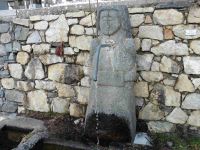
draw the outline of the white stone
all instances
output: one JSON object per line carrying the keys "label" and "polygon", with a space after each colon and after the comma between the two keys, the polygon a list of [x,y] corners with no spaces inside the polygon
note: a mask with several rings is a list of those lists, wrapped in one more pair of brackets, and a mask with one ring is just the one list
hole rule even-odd
{"label": "white stone", "polygon": [[191,78],[193,84],[196,90],[200,85],[200,78]]}
{"label": "white stone", "polygon": [[46,30],[48,26],[48,22],[46,21],[39,21],[41,22],[36,22],[34,25],[34,29],[39,30]]}
{"label": "white stone", "polygon": [[90,54],[85,52],[84,53],[82,52],[80,53],[79,53],[76,60],[76,64],[82,65],[89,66],[89,64]]}
{"label": "white stone", "polygon": [[187,114],[180,108],[178,107],[176,107],[166,118],[167,121],[177,124],[185,124],[188,118]]}
{"label": "white stone", "polygon": [[58,15],[43,15],[45,16],[41,16],[42,20],[49,21],[55,20],[60,16]]}
{"label": "white stone", "polygon": [[136,55],[136,57],[137,69],[140,70],[149,71],[151,67],[152,62],[154,55],[152,54],[145,54],[141,55]]}
{"label": "white stone", "polygon": [[2,83],[3,88],[8,89],[14,89],[15,87],[15,80],[12,78],[2,78],[1,81],[1,85]]}
{"label": "white stone", "polygon": [[29,54],[25,52],[18,52],[17,54],[16,61],[19,63],[23,65],[27,64],[30,58]]}
{"label": "white stone", "polygon": [[51,23],[48,29],[45,34],[46,34],[46,41],[50,43],[53,42],[68,42],[68,36],[69,28],[68,23],[64,15],[60,15],[60,17],[55,21]]}
{"label": "white stone", "polygon": [[96,32],[96,28],[85,28],[85,34],[88,35],[96,35],[97,31]]}
{"label": "white stone", "polygon": [[48,90],[49,91],[56,90],[56,84],[52,81],[39,80],[35,80],[35,88],[37,89]]}
{"label": "white stone", "polygon": [[154,61],[152,64],[151,69],[151,71],[159,71],[160,69],[159,68],[160,64],[158,62]]}
{"label": "white stone", "polygon": [[155,47],[153,47],[151,48],[151,52],[152,52],[156,55],[160,56],[161,55],[168,55],[166,56],[173,55],[180,56],[185,55],[189,55],[188,46],[186,44],[180,43],[176,43],[175,40],[170,40],[168,41],[167,41]]}
{"label": "white stone", "polygon": [[174,9],[167,9],[163,10],[155,10],[153,15],[153,19],[155,24],[168,25],[175,25],[180,24],[182,23],[184,18],[182,13]]}
{"label": "white stone", "polygon": [[136,84],[135,82],[134,88],[134,92],[135,96],[140,97],[148,97],[149,95],[148,87],[148,83],[146,82],[137,82]]}
{"label": "white stone", "polygon": [[142,51],[150,51],[152,43],[153,42],[149,39],[143,39],[142,42]]}
{"label": "white stone", "polygon": [[84,117],[84,111],[85,113],[84,107],[79,104],[73,103],[71,103],[69,108],[70,114],[70,116],[77,117]]}
{"label": "white stone", "polygon": [[8,33],[4,33],[2,34],[1,35],[1,39],[0,39],[2,43],[9,43],[11,40],[11,35]]}
{"label": "white stone", "polygon": [[76,12],[68,12],[66,13],[66,17],[73,18],[73,17],[77,18],[80,17],[84,17],[85,16],[85,12],[83,11],[80,11]]}
{"label": "white stone", "polygon": [[200,111],[195,111],[191,112],[191,114],[188,119],[187,124],[191,125],[192,126],[200,127],[200,116],[199,118],[200,114]]}
{"label": "white stone", "polygon": [[200,23],[200,8],[198,7],[191,7],[188,15],[188,23]]}
{"label": "white stone", "polygon": [[191,40],[190,47],[194,52],[195,53],[199,55],[200,55],[200,40],[193,40],[192,42]]}
{"label": "white stone", "polygon": [[13,23],[16,24],[28,27],[29,25],[29,19],[27,19],[15,18],[14,20],[13,18]]}
{"label": "white stone", "polygon": [[78,24],[78,19],[76,18],[72,19],[68,19],[67,21],[69,26],[71,25]]}
{"label": "white stone", "polygon": [[76,47],[81,50],[90,50],[90,46],[93,38],[91,37],[93,36],[87,36],[84,35],[80,36],[74,37],[76,36],[70,36],[69,39],[69,43],[70,47]]}
{"label": "white stone", "polygon": [[40,55],[39,58],[41,62],[45,65],[48,65],[58,63],[63,62],[63,58],[59,56],[55,55],[47,54],[45,55]]}
{"label": "white stone", "polygon": [[[93,13],[81,19],[79,23],[80,25],[87,26],[87,27],[95,25],[96,21],[95,13]],[[91,19],[92,17],[92,21]]]}
{"label": "white stone", "polygon": [[28,92],[27,97],[28,98],[27,101],[28,99],[27,105],[27,109],[35,111],[44,112],[49,112],[50,110],[50,108],[47,102],[48,101],[47,96],[47,94],[42,90],[38,90],[34,91]]}
{"label": "white stone", "polygon": [[163,80],[163,82],[165,85],[174,86],[176,81],[177,80],[166,78],[168,79]]}
{"label": "white stone", "polygon": [[180,71],[180,66],[174,61],[169,58],[168,58],[165,56],[163,56],[161,60],[160,67],[160,71],[170,73],[179,73]]}
{"label": "white stone", "polygon": [[34,83],[33,82],[21,81],[17,81],[17,89],[23,91],[30,91],[34,89]]}
{"label": "white stone", "polygon": [[65,70],[66,66],[67,65],[62,63],[60,64],[54,64],[49,66],[48,69],[48,77],[49,79],[54,81],[61,82],[63,83],[65,79],[64,78]]}
{"label": "white stone", "polygon": [[51,107],[53,112],[62,113],[68,113],[69,111],[69,106],[70,102],[69,104],[69,99],[60,98],[56,97],[58,98],[53,98],[52,100]]}
{"label": "white stone", "polygon": [[140,26],[139,29],[139,38],[148,38],[158,40],[163,40],[163,29],[161,27],[153,25],[152,26],[148,25],[146,26]]}
{"label": "white stone", "polygon": [[182,108],[187,109],[200,109],[200,94],[196,93],[191,93],[193,94],[188,94],[185,98],[182,104]]}
{"label": "white stone", "polygon": [[77,101],[81,104],[87,104],[89,100],[89,88],[85,87],[82,87],[76,86],[75,89],[77,93]]}
{"label": "white stone", "polygon": [[65,47],[64,50],[64,54],[67,55],[74,55],[75,54],[74,50],[70,47]]}
{"label": "white stone", "polygon": [[140,109],[139,115],[139,119],[148,120],[162,120],[160,119],[164,118],[164,112],[161,111],[158,106],[153,104],[149,102],[141,111]]}
{"label": "white stone", "polygon": [[183,57],[184,70],[186,74],[200,74],[200,57],[186,56],[187,57]]}
{"label": "white stone", "polygon": [[23,75],[23,69],[21,64],[8,64],[9,72],[10,70],[10,75],[14,78],[21,79]]}
{"label": "white stone", "polygon": [[85,77],[81,79],[81,86],[88,87],[90,87],[90,78],[87,76],[85,76]]}
{"label": "white stone", "polygon": [[42,19],[41,15],[36,15],[34,16],[29,16],[30,21],[38,21],[42,20]]}
{"label": "white stone", "polygon": [[140,13],[150,13],[154,11],[154,8],[152,7],[138,7],[140,8],[137,7],[135,8],[129,8],[128,10],[130,14],[132,14],[137,13],[135,14]]}
{"label": "white stone", "polygon": [[162,80],[163,80],[163,74],[160,72],[156,72],[146,71],[142,71],[141,74],[141,76],[145,81],[150,82],[158,82]]}
{"label": "white stone", "polygon": [[33,53],[37,55],[49,53],[51,45],[49,44],[40,44],[38,45],[34,44],[32,45]]}
{"label": "white stone", "polygon": [[[173,33],[178,37],[184,39],[196,39],[200,37],[200,27],[199,27],[195,25],[177,25],[173,27]],[[194,35],[187,35],[186,33],[191,31],[195,33]]]}
{"label": "white stone", "polygon": [[29,53],[33,50],[32,49],[31,45],[24,45],[23,47],[22,45],[22,50],[25,51]]}
{"label": "white stone", "polygon": [[57,82],[56,87],[58,91],[58,96],[61,97],[67,97],[67,98],[75,96],[75,92],[72,86],[65,84],[58,83]]}
{"label": "white stone", "polygon": [[175,86],[175,90],[176,89],[181,92],[194,92],[195,90],[194,86],[191,81],[192,80],[189,80],[188,76],[184,74],[180,74],[182,75],[179,75],[178,80]]}
{"label": "white stone", "polygon": [[28,38],[26,43],[28,44],[41,43],[42,41],[41,37],[38,31],[34,31],[34,32],[30,34]]}
{"label": "white stone", "polygon": [[150,121],[148,124],[148,128],[150,132],[157,133],[164,133],[168,132],[166,133],[170,132],[174,132],[176,128],[175,124],[169,123],[170,122],[158,121]]}
{"label": "white stone", "polygon": [[133,15],[130,15],[131,28],[132,27],[137,27],[141,25],[144,21],[144,14],[137,14]]}
{"label": "white stone", "polygon": [[167,86],[165,88],[164,86],[165,96],[165,105],[168,106],[180,106],[181,96],[182,95],[178,92],[174,91],[173,87]]}
{"label": "white stone", "polygon": [[83,35],[85,31],[83,26],[81,25],[73,25],[71,28],[70,33],[72,34],[79,35]]}

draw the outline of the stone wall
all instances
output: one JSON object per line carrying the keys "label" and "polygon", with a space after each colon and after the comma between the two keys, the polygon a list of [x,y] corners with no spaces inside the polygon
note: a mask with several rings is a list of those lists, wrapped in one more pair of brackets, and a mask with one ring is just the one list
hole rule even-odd
{"label": "stone wall", "polygon": [[[43,112],[68,113],[74,117],[83,117],[85,113],[88,100],[90,82],[89,79],[89,66],[88,62],[90,49],[90,44],[96,32],[95,25],[95,14],[83,9],[78,11],[70,12],[66,10],[57,13],[45,14],[40,15],[33,11],[32,16],[29,10],[22,16],[23,9],[14,19],[8,19],[2,18],[0,26],[0,63],[1,67],[0,76],[1,80],[0,103],[0,111],[7,112],[24,112],[25,109]],[[167,132],[174,131],[178,125],[185,126],[197,131],[200,126],[200,59],[200,7],[196,5],[190,7],[186,6],[175,8],[162,9],[153,5],[146,7],[130,7],[129,10],[133,36],[137,53],[137,66],[138,72],[134,90],[136,97],[138,119],[144,120],[147,122],[149,130],[153,132]],[[56,48],[62,45],[64,41],[64,55],[60,57],[55,54]],[[31,16],[27,18],[27,13]],[[91,23],[91,15],[93,20]]]}

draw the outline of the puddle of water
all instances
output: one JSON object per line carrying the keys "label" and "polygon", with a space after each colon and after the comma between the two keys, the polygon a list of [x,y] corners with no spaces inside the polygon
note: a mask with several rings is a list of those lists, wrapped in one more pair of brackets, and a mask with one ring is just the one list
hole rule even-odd
{"label": "puddle of water", "polygon": [[0,150],[9,150],[13,148],[16,148],[18,144],[19,144],[23,137],[25,137],[28,133],[32,132],[29,130],[21,129],[9,127],[6,126],[1,129],[3,130],[0,130]]}

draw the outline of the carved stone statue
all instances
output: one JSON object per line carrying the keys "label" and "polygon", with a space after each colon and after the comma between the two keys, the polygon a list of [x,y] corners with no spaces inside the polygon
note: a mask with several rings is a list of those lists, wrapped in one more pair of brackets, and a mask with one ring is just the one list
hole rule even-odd
{"label": "carved stone statue", "polygon": [[97,29],[99,33],[98,38],[93,40],[91,48],[91,82],[90,97],[87,109],[86,117],[85,132],[87,136],[96,137],[98,133],[99,139],[103,141],[128,141],[134,138],[135,134],[136,123],[135,112],[135,100],[133,92],[134,78],[135,80],[136,74],[135,52],[132,36],[130,29],[130,22],[128,14],[128,10],[126,6],[118,5],[112,6],[101,6],[97,11]]}

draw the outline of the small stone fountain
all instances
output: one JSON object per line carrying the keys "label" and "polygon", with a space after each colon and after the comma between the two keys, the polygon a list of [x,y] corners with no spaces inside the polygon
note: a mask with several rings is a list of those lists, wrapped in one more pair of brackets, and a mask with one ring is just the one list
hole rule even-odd
{"label": "small stone fountain", "polygon": [[111,6],[101,6],[97,11],[97,22],[98,38],[93,40],[91,47],[90,57],[91,67],[91,79],[90,98],[87,109],[86,118],[85,130],[85,134],[90,137],[97,137],[102,141],[119,142],[124,142],[133,140],[135,136],[136,121],[135,112],[135,100],[133,91],[134,81],[136,74],[135,51],[132,36],[130,29],[130,22],[127,7],[122,5],[115,5]]}

